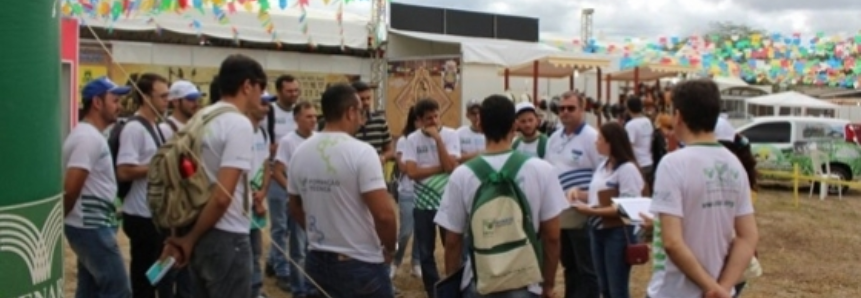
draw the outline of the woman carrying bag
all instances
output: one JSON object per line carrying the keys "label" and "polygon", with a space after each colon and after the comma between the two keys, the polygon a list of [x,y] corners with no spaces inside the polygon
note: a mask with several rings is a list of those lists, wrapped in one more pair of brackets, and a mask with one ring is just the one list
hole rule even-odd
{"label": "woman carrying bag", "polygon": [[[590,217],[588,222],[591,233],[591,246],[594,264],[602,296],[606,298],[630,298],[629,283],[632,266],[641,262],[632,260],[632,248],[637,247],[633,227],[625,224],[616,206],[612,203],[611,198],[622,197],[640,197],[646,185],[635,159],[632,147],[625,129],[618,122],[609,122],[600,127],[599,136],[596,142],[597,151],[607,158],[595,171],[588,191],[576,189],[569,191],[568,198],[574,208],[579,212]],[[637,258],[648,258],[648,249],[637,249],[634,255],[642,255]]]}

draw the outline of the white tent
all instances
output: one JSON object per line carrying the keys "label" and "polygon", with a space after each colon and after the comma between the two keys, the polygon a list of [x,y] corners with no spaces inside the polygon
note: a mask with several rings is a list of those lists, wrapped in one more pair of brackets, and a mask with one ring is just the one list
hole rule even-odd
{"label": "white tent", "polygon": [[[755,114],[772,114],[776,116],[785,115],[787,111],[789,115],[805,115],[822,114],[820,113],[811,113],[810,110],[829,111],[834,112],[840,107],[838,105],[818,99],[793,91],[779,93],[749,98],[745,100],[748,111],[765,111]],[[762,106],[765,110],[752,107],[751,105]],[[770,108],[771,112],[766,111]]]}
{"label": "white tent", "polygon": [[711,79],[719,86],[720,90],[733,87],[746,87],[750,85],[739,77],[723,76],[716,76]]}
{"label": "white tent", "polygon": [[554,53],[561,53],[561,50],[542,43],[471,37],[467,37],[400,30],[389,28],[389,52],[398,58],[429,56],[418,53],[412,47],[410,40],[452,45],[454,50],[444,54],[461,56],[463,63],[489,64],[504,67],[517,65],[539,59]]}
{"label": "white tent", "polygon": [[818,99],[793,91],[789,91],[787,92],[772,94],[750,98],[745,101],[749,104],[754,104],[764,106],[791,107],[803,108],[826,109],[835,109],[839,107],[838,105]]}
{"label": "white tent", "polygon": [[[172,13],[162,13],[152,17],[144,15],[133,15],[129,17],[121,17],[114,21],[91,16],[80,17],[81,23],[96,27],[116,30],[143,31],[166,30],[183,34],[207,36],[224,39],[232,39],[237,38],[244,41],[268,43],[273,43],[273,37],[264,27],[257,13],[242,10],[225,15],[226,23],[222,23],[209,11],[205,14],[195,10],[191,10],[182,14]],[[307,44],[310,38],[315,44],[325,46],[342,46],[341,39],[345,47],[357,49],[367,49],[368,35],[367,28],[370,18],[344,12],[341,26],[337,21],[337,12],[306,8],[307,37],[302,31],[299,20],[302,13],[299,8],[290,8],[285,10],[271,9],[270,14],[278,42],[286,44]]]}

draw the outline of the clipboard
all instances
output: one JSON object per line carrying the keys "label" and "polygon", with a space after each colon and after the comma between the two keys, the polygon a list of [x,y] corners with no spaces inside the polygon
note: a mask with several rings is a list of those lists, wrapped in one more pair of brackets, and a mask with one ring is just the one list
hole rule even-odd
{"label": "clipboard", "polygon": [[437,298],[463,298],[463,292],[461,288],[465,267],[461,266],[456,272],[444,278],[437,282],[434,286],[434,296]]}

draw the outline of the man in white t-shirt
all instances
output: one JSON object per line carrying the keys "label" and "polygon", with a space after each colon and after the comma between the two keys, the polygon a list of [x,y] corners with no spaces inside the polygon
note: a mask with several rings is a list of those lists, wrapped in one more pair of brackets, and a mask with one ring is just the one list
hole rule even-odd
{"label": "man in white t-shirt", "polygon": [[[251,224],[249,236],[252,254],[252,263],[251,298],[266,296],[262,293],[263,275],[260,259],[262,254],[262,230],[266,225],[266,194],[271,178],[269,156],[269,134],[259,125],[254,125],[253,150],[253,157],[249,174],[249,185],[251,189],[251,208],[250,212]],[[253,124],[259,124],[265,119],[271,107],[271,103],[276,98],[265,93],[260,100],[260,105],[250,105],[247,114]]]}
{"label": "man in white t-shirt", "polygon": [[480,102],[474,100],[467,103],[467,117],[470,123],[470,126],[463,126],[456,130],[460,140],[461,152],[461,156],[458,162],[464,162],[469,160],[483,152],[485,145],[485,137],[479,125],[480,121],[479,111],[481,106]]}
{"label": "man in white t-shirt", "polygon": [[[316,109],[310,102],[304,101],[300,101],[294,105],[293,115],[297,126],[296,130],[285,135],[278,142],[272,176],[275,181],[286,189],[288,182],[287,172],[292,157],[297,148],[306,140],[314,134],[314,129],[317,124],[317,113]],[[292,295],[299,297],[309,294],[311,290],[305,282],[305,276],[299,272],[304,268],[307,246],[307,238],[306,233],[295,218],[289,216],[288,221],[289,238],[288,239],[289,254],[292,261],[290,265],[291,271],[298,273],[290,275],[290,286]],[[296,268],[297,263],[301,268]]]}
{"label": "man in white t-shirt", "polygon": [[117,189],[112,156],[107,142],[101,131],[116,121],[119,110],[119,97],[130,93],[130,87],[118,87],[106,77],[101,77],[87,83],[82,90],[82,120],[70,133],[64,141],[62,149],[63,167],[65,172],[63,202],[65,236],[77,259],[77,271],[92,278],[77,278],[76,297],[131,297],[131,289],[122,254],[117,244],[116,231],[117,222],[114,201]]}
{"label": "man in white t-shirt", "polygon": [[206,125],[202,140],[201,162],[208,178],[213,184],[212,196],[202,210],[197,220],[186,234],[168,238],[164,254],[176,257],[179,266],[188,265],[193,274],[196,294],[201,297],[249,297],[251,292],[252,255],[249,237],[251,195],[248,184],[253,156],[254,130],[251,122],[245,113],[255,108],[251,105],[261,105],[260,99],[267,81],[262,66],[251,58],[238,53],[226,58],[222,63],[218,74],[221,92],[220,102],[199,111],[205,114],[222,107],[232,107],[239,111],[224,113],[214,118]]}
{"label": "man in white t-shirt", "polygon": [[632,96],[626,102],[627,112],[631,119],[625,124],[625,128],[632,146],[635,159],[647,183],[651,190],[653,178],[653,161],[651,149],[654,131],[655,130],[651,121],[647,116],[643,114],[643,102],[640,97]]}
{"label": "man in white t-shirt", "polygon": [[[553,292],[555,284],[556,271],[559,260],[560,230],[559,225],[559,214],[568,207],[558,179],[551,165],[538,158],[530,158],[521,167],[515,178],[528,203],[535,230],[539,232],[543,250],[543,283],[532,285],[526,288],[491,294],[509,297],[532,297],[530,293],[536,295]],[[449,276],[462,267],[464,245],[463,240],[469,229],[469,217],[482,177],[477,177],[469,167],[461,165],[456,168],[446,189],[435,222],[446,230],[445,241],[445,267]],[[479,157],[497,171],[503,167],[511,155],[511,144],[516,132],[514,128],[515,117],[514,104],[504,96],[493,95],[485,99],[479,109],[483,119],[481,125],[487,139],[487,151]],[[472,266],[466,265],[460,288],[467,292],[467,297],[484,297],[479,295],[472,284],[473,276]]]}
{"label": "man in white t-shirt", "polygon": [[[585,198],[595,169],[600,163],[600,157],[595,146],[598,136],[598,132],[585,122],[584,109],[586,104],[584,99],[578,96],[576,92],[570,91],[562,95],[557,107],[562,128],[557,130],[549,137],[547,153],[544,159],[554,166],[560,182],[566,193],[575,190],[581,197]],[[586,226],[586,216],[572,208],[566,210],[560,215],[561,237],[561,249],[560,260],[564,268],[565,288],[565,298],[597,298],[599,294],[597,276],[595,272],[591,254],[589,232]]]}
{"label": "man in white t-shirt", "polygon": [[185,126],[185,123],[192,117],[199,107],[199,100],[204,96],[192,82],[180,80],[172,83],[168,94],[169,104],[172,110],[171,115],[163,122],[158,125],[167,141],[171,139],[174,134]]}
{"label": "man in white t-shirt", "polygon": [[720,95],[717,85],[709,80],[688,80],[675,86],[672,99],[675,110],[674,134],[688,146],[663,156],[656,173],[655,189],[650,212],[654,214],[653,273],[647,292],[649,297],[672,297],[687,298],[714,297],[729,298],[752,258],[758,241],[758,232],[753,214],[750,187],[745,169],[735,155],[718,143],[713,131],[720,108]]}
{"label": "man in white t-shirt", "polygon": [[725,141],[734,142],[736,133],[735,129],[732,125],[726,118],[722,117],[718,117],[714,129],[714,134],[717,140],[721,141]]}
{"label": "man in white t-shirt", "polygon": [[[290,232],[288,224],[287,197],[286,189],[278,183],[270,183],[268,193],[268,203],[271,226],[269,231],[271,242],[266,264],[266,276],[276,276],[276,284],[283,292],[290,292],[290,265],[279,248],[286,248],[287,241]],[[296,124],[293,114],[293,108],[301,94],[300,85],[297,79],[291,75],[283,75],[278,77],[275,83],[277,98],[263,124],[263,128],[271,135],[270,146],[270,156],[273,161],[277,150],[278,141],[296,129]]]}
{"label": "man in white t-shirt", "polygon": [[386,298],[394,297],[393,289],[389,275],[389,265],[396,248],[397,225],[395,210],[384,179],[383,170],[376,151],[372,146],[353,137],[364,122],[364,115],[359,98],[355,89],[345,83],[328,87],[322,95],[321,104],[326,123],[323,131],[319,132],[296,148],[287,170],[290,215],[306,230],[309,247],[305,269],[310,279],[315,281],[330,297],[353,297]]}
{"label": "man in white t-shirt", "polygon": [[415,231],[414,239],[416,244],[413,249],[419,249],[423,284],[429,297],[433,297],[433,286],[439,280],[439,276],[434,255],[437,236],[437,228],[433,221],[440,203],[444,189],[450,174],[457,165],[461,154],[460,141],[457,132],[440,124],[440,111],[439,104],[432,99],[422,99],[413,106],[417,119],[422,123],[421,129],[410,134],[407,138],[407,144],[402,156],[403,161],[406,167],[404,172],[414,181],[415,205],[413,216]]}
{"label": "man in white t-shirt", "polygon": [[521,102],[516,105],[516,125],[519,135],[515,140],[512,146],[513,149],[535,157],[542,158],[546,157],[548,137],[538,130],[540,119],[533,104],[529,102]]}
{"label": "man in white t-shirt", "polygon": [[171,275],[158,284],[158,289],[149,282],[145,272],[158,260],[163,242],[163,236],[154,224],[147,200],[147,173],[150,160],[165,140],[157,126],[158,117],[164,114],[168,104],[168,79],[153,73],[146,73],[139,76],[135,83],[140,92],[133,92],[133,100],[139,107],[134,117],[123,126],[118,126],[119,147],[116,159],[118,182],[131,182],[131,188],[123,199],[123,231],[129,239],[130,253],[130,275],[133,294],[137,297],[154,297],[157,289],[162,296],[173,296],[174,282]]}

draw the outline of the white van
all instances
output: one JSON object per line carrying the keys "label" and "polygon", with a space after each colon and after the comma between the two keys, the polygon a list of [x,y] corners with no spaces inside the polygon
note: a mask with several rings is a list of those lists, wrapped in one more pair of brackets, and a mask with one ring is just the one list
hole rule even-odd
{"label": "white van", "polygon": [[861,148],[856,141],[855,125],[846,120],[841,119],[797,116],[768,116],[754,118],[752,122],[737,129],[738,133],[745,136],[751,144],[751,149],[757,160],[757,167],[762,169],[788,171],[792,171],[793,164],[799,163],[803,175],[812,175],[813,169],[810,158],[806,153],[814,144],[817,149],[828,154],[832,175],[839,177],[844,180],[858,179],[861,175]]}

